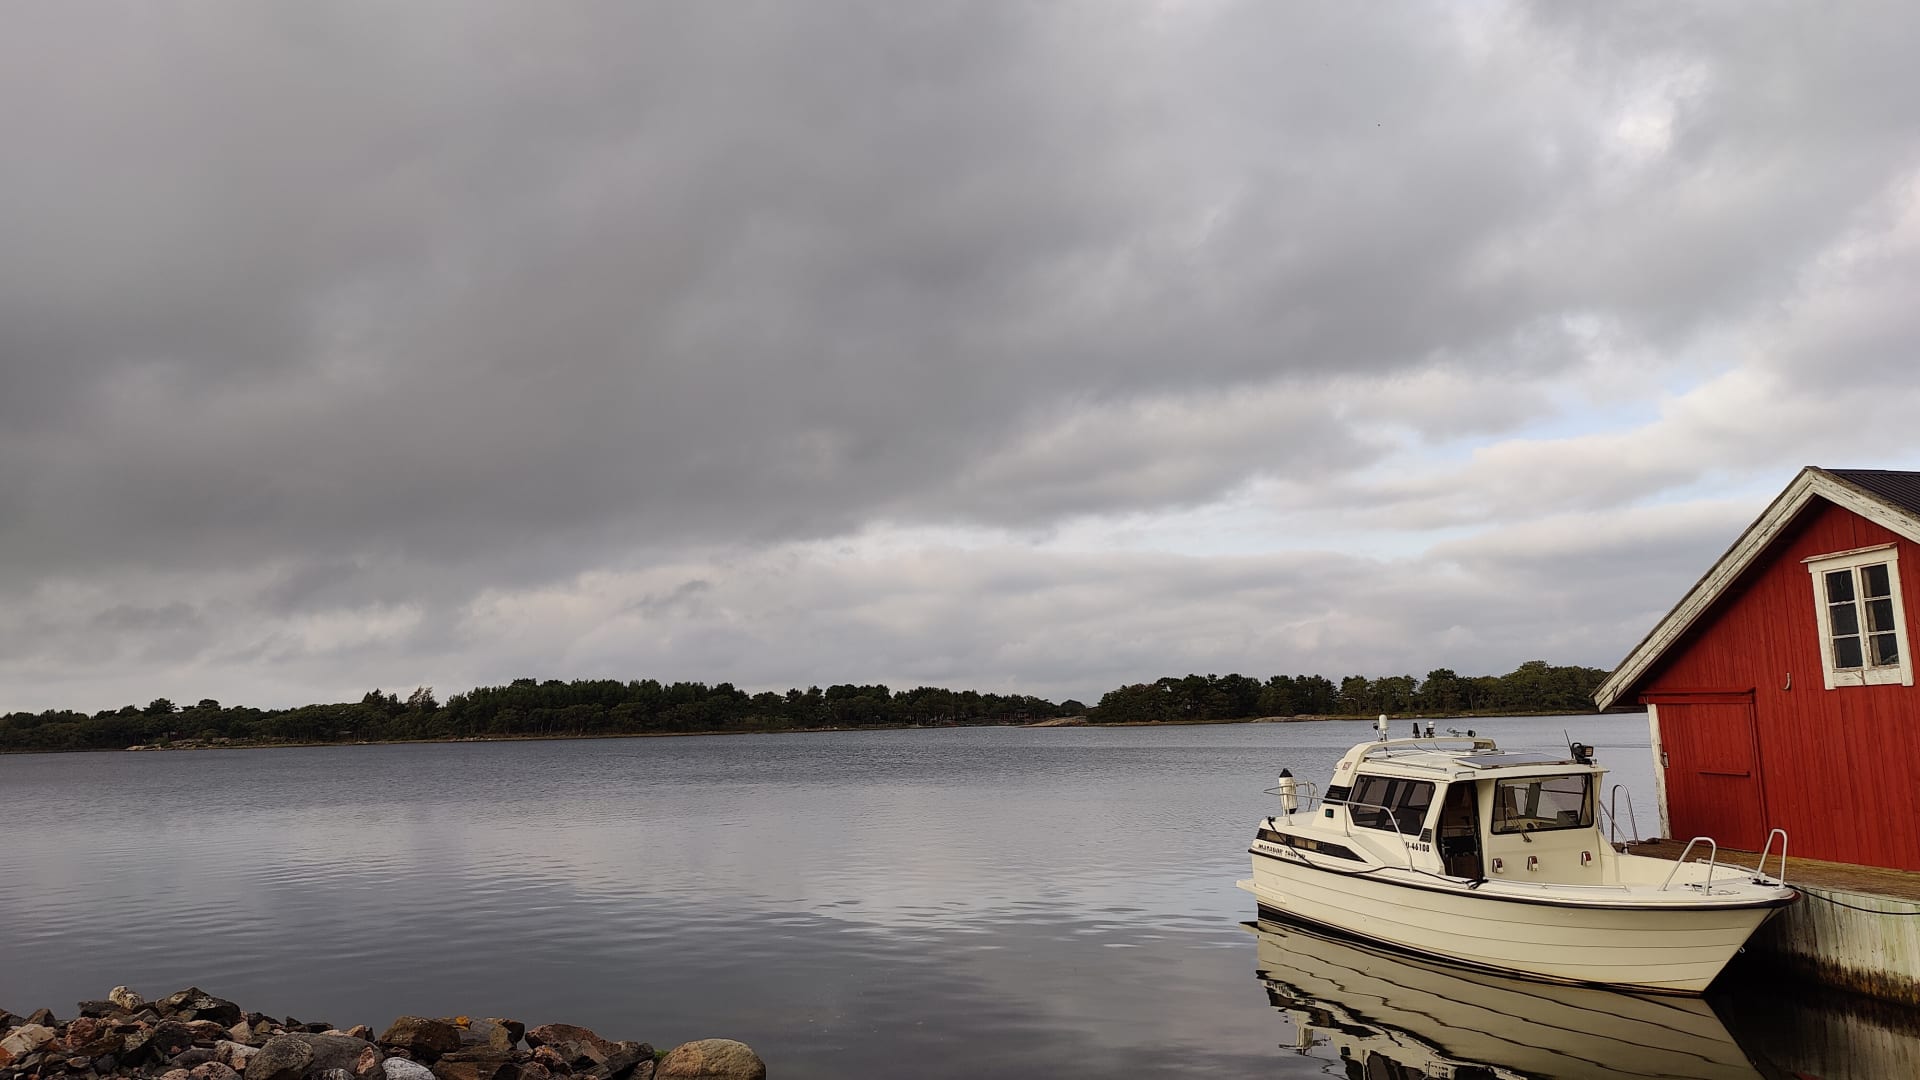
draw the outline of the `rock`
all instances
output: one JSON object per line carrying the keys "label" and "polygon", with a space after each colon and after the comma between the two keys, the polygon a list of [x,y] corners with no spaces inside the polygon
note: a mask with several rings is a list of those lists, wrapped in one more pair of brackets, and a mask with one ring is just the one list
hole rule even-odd
{"label": "rock", "polygon": [[191,1046],[172,1057],[170,1064],[176,1068],[191,1070],[200,1065],[215,1061],[217,1056],[216,1052],[212,1047]]}
{"label": "rock", "polygon": [[681,1044],[673,1049],[658,1064],[653,1074],[654,1080],[695,1080],[699,1078],[714,1078],[718,1080],[765,1080],[766,1072],[764,1062],[746,1044],[726,1039],[705,1039]]}
{"label": "rock", "polygon": [[227,1066],[234,1071],[244,1071],[250,1059],[259,1052],[259,1048],[240,1042],[229,1040],[222,1040],[215,1043],[216,1061]]}
{"label": "rock", "polygon": [[480,1019],[471,1021],[468,1027],[460,1030],[463,1048],[474,1046],[484,1046],[500,1050],[511,1050],[517,1040],[508,1028],[491,1020]]}
{"label": "rock", "polygon": [[564,1061],[577,1071],[603,1063],[615,1048],[614,1044],[583,1027],[565,1024],[549,1024],[526,1030],[525,1037],[529,1045],[535,1047],[550,1047],[559,1053]]}
{"label": "rock", "polygon": [[526,1031],[526,1026],[519,1021],[495,1017],[493,1018],[486,1018],[486,1022],[504,1027],[508,1031],[511,1043],[517,1044],[524,1038]]}
{"label": "rock", "polygon": [[186,1023],[196,1042],[210,1043],[224,1039],[229,1036],[228,1027],[217,1021],[202,1019],[197,1019]]}
{"label": "rock", "polygon": [[0,1042],[0,1052],[5,1052],[10,1060],[16,1060],[37,1051],[55,1039],[57,1033],[53,1027],[31,1021],[13,1028]]}
{"label": "rock", "polygon": [[157,1024],[139,1029],[125,1038],[120,1055],[125,1062],[136,1064],[170,1060],[173,1056],[193,1045],[193,1036],[185,1024],[175,1020],[164,1020]]}
{"label": "rock", "polygon": [[112,1031],[107,1031],[84,1043],[70,1048],[76,1056],[85,1056],[96,1058],[120,1054],[124,1048],[125,1036]]}
{"label": "rock", "polygon": [[136,1012],[148,1004],[146,1000],[138,993],[123,985],[114,987],[110,992],[107,998],[108,1002],[130,1013]]}
{"label": "rock", "polygon": [[212,996],[196,987],[191,987],[170,995],[152,1004],[164,1016],[181,1021],[208,1020],[226,1027],[240,1020],[243,1014],[237,1005],[230,1001]]}
{"label": "rock", "polygon": [[444,1055],[432,1067],[431,1072],[439,1080],[520,1080],[520,1071],[512,1052],[488,1047],[472,1047]]}
{"label": "rock", "polygon": [[654,1059],[654,1049],[650,1044],[637,1042],[621,1042],[616,1044],[604,1062],[577,1074],[595,1080],[629,1080],[638,1065],[645,1061],[650,1067]]}
{"label": "rock", "polygon": [[302,1080],[313,1059],[313,1051],[303,1039],[292,1035],[280,1035],[269,1039],[248,1062],[245,1071],[245,1080]]}
{"label": "rock", "polygon": [[190,1071],[186,1069],[173,1069],[161,1074],[160,1080],[190,1080]]}
{"label": "rock", "polygon": [[429,1064],[441,1055],[458,1050],[461,1044],[459,1030],[448,1021],[412,1016],[403,1016],[395,1020],[377,1042],[385,1048],[406,1048],[414,1059]]}
{"label": "rock", "polygon": [[64,1030],[63,1041],[70,1048],[76,1048],[89,1042],[96,1038],[104,1025],[100,1019],[87,1016],[83,1014],[68,1024]]}
{"label": "rock", "polygon": [[42,1008],[29,1015],[26,1022],[27,1025],[58,1027],[58,1022],[50,1010]]}
{"label": "rock", "polygon": [[245,1043],[251,1038],[252,1032],[251,1023],[244,1019],[231,1026],[226,1037],[236,1042]]}
{"label": "rock", "polygon": [[[78,1014],[82,1018],[123,1019],[131,1016],[133,1012],[107,1000],[89,1000],[76,1003]],[[0,1028],[6,1026],[0,1023]]]}
{"label": "rock", "polygon": [[381,1064],[387,1080],[434,1080],[434,1075],[430,1070],[414,1061],[397,1057],[389,1057]]}
{"label": "rock", "polygon": [[234,1069],[216,1059],[194,1067],[190,1072],[191,1080],[240,1080],[240,1074]]}
{"label": "rock", "polygon": [[336,1069],[346,1073],[349,1080],[359,1077],[378,1075],[381,1059],[379,1051],[369,1042],[347,1036],[304,1033],[289,1033],[281,1038],[300,1040],[310,1049],[311,1057],[307,1075]]}
{"label": "rock", "polygon": [[536,1047],[532,1052],[532,1061],[555,1073],[563,1075],[571,1074],[572,1068],[560,1051],[550,1046]]}
{"label": "rock", "polygon": [[346,1030],[345,1034],[351,1037],[358,1038],[370,1042],[373,1040],[373,1034],[370,1028],[363,1024],[358,1025]]}
{"label": "rock", "polygon": [[310,1070],[308,1074],[308,1080],[353,1080],[353,1074],[346,1069],[336,1068]]}

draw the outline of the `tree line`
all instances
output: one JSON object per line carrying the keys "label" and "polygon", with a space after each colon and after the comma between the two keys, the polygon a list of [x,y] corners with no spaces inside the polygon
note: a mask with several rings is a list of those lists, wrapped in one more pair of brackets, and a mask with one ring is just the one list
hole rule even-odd
{"label": "tree line", "polygon": [[122,749],[133,745],[369,742],[517,736],[536,737],[853,728],[1014,724],[1085,715],[1092,722],[1221,722],[1267,716],[1370,716],[1379,713],[1554,713],[1590,710],[1592,691],[1607,674],[1602,670],[1529,661],[1507,675],[1464,677],[1442,668],[1426,676],[1345,677],[1338,684],[1320,675],[1275,675],[1263,681],[1239,674],[1172,677],[1110,690],[1091,708],[1079,701],[923,687],[907,690],[849,684],[750,694],[728,683],[520,679],[439,699],[425,686],[404,696],[376,689],[352,702],[264,710],[205,699],[184,708],[165,698],[90,714],[66,710],[0,714],[0,751]]}

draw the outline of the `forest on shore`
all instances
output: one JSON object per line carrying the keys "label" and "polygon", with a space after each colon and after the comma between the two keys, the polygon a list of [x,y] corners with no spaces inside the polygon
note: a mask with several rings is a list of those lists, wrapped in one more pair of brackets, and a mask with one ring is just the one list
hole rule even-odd
{"label": "forest on shore", "polygon": [[728,683],[520,679],[439,699],[428,686],[401,695],[376,689],[353,702],[270,709],[223,705],[210,698],[184,708],[167,699],[88,714],[67,710],[0,714],[0,752],[111,749],[140,745],[334,743],[510,737],[565,737],[919,726],[1002,725],[1084,716],[1092,723],[1230,722],[1260,717],[1575,713],[1593,709],[1591,694],[1608,672],[1533,660],[1502,676],[1464,676],[1439,668],[1420,679],[1410,675],[1332,679],[1317,675],[1276,675],[1264,680],[1238,674],[1173,677],[1115,688],[1090,707],[1079,701],[924,687],[907,690],[849,684],[750,694]]}

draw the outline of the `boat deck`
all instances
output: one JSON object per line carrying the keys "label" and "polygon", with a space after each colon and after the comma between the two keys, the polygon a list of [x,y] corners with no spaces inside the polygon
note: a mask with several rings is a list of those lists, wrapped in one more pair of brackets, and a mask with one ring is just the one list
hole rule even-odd
{"label": "boat deck", "polygon": [[[1799,885],[1920,901],[1920,872],[1814,860],[1793,856],[1790,851],[1787,861],[1786,879],[1789,886]],[[1625,849],[1634,854],[1673,860],[1681,855],[1686,845],[1684,841],[1662,839],[1629,845]],[[1755,867],[1759,854],[1721,847],[1718,858],[1722,864],[1737,864],[1749,868]],[[1703,846],[1695,848],[1695,856],[1688,861],[1705,861],[1705,851]],[[1773,868],[1774,860],[1769,856],[1768,867]]]}

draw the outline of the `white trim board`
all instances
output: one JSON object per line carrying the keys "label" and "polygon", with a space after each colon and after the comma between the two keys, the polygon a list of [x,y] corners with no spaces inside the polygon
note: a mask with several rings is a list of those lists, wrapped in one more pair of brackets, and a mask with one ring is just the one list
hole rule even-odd
{"label": "white trim board", "polygon": [[1597,707],[1605,710],[1638,681],[1683,634],[1693,627],[1742,573],[1750,567],[1787,526],[1791,524],[1815,497],[1822,498],[1920,544],[1920,518],[1836,477],[1822,468],[1807,466],[1795,478],[1679,602],[1628,655],[1593,694]]}

